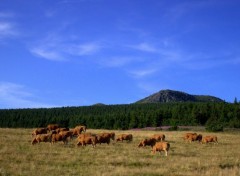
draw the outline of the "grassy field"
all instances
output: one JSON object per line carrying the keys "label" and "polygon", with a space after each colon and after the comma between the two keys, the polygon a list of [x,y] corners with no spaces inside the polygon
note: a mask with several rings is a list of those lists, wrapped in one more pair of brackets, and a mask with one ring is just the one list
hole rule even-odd
{"label": "grassy field", "polygon": [[[76,147],[76,139],[72,140],[66,146],[61,142],[52,145],[49,143],[42,143],[32,146],[31,143],[31,133],[33,129],[12,129],[0,128],[0,175],[49,175],[53,176],[64,175],[104,175],[108,176],[115,175],[162,175],[166,176],[175,175],[189,176],[187,175],[227,176],[240,176],[240,132],[216,133],[220,144],[200,144],[196,142],[191,143],[187,143],[183,141],[182,137],[186,131],[162,131],[158,132],[154,131],[114,131],[116,134],[127,133],[133,134],[133,142],[113,142],[109,144],[96,145],[96,149],[89,145],[85,147]],[[162,154],[151,155],[151,147],[141,148],[136,147],[141,140],[156,133],[165,133],[166,139],[171,145],[171,149],[167,157]],[[89,132],[97,133],[107,131],[105,130],[94,130],[88,129]],[[203,136],[212,134],[214,133],[200,132]]]}

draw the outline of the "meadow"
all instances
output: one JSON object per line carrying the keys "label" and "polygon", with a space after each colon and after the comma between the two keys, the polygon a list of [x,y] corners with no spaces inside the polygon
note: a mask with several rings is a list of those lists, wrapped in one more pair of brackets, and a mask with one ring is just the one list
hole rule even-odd
{"label": "meadow", "polygon": [[[104,144],[98,145],[94,148],[90,145],[83,147],[76,147],[76,139],[71,140],[66,146],[61,142],[52,145],[49,143],[42,143],[32,146],[31,143],[32,138],[31,133],[34,129],[20,129],[0,128],[0,175],[49,175],[53,176],[64,175],[77,175],[126,176],[142,175],[151,176],[157,175],[170,176],[186,176],[191,175],[198,176],[202,175],[211,176],[240,176],[240,132],[209,133],[204,131],[198,132],[204,135],[216,135],[220,144],[200,144],[197,142],[188,143],[183,141],[183,135],[187,132],[192,131],[153,131],[135,130],[123,131],[111,130],[117,134],[128,133],[133,134],[133,142],[119,142],[111,141],[110,145]],[[163,153],[155,155],[151,154],[151,147],[138,148],[138,143],[143,139],[157,133],[165,133],[166,139],[170,144],[171,148],[167,157]],[[97,130],[87,129],[88,132],[98,133],[107,131],[109,130]]]}

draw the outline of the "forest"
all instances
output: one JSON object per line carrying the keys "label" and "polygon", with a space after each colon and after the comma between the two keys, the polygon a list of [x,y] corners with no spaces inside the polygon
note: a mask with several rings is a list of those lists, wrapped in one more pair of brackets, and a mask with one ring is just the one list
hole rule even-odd
{"label": "forest", "polygon": [[50,123],[56,123],[66,127],[74,127],[79,124],[83,124],[92,129],[119,129],[123,130],[135,128],[170,126],[176,127],[180,125],[189,126],[205,126],[208,131],[222,131],[225,127],[236,128],[240,128],[240,103],[228,103],[224,102],[220,103],[212,103],[182,102],[180,103],[157,103],[135,104],[107,105],[96,105],[90,106],[68,107],[50,108],[28,109],[0,109],[0,127],[17,128],[24,128],[43,127]]}

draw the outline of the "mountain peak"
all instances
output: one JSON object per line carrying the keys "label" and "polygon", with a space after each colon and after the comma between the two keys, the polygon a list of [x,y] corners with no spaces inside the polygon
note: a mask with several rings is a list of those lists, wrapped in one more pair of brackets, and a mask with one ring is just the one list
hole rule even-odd
{"label": "mountain peak", "polygon": [[224,102],[221,99],[213,96],[205,95],[193,95],[183,92],[174,90],[166,89],[167,90],[162,90],[147,97],[136,102],[137,103],[160,103],[177,102]]}

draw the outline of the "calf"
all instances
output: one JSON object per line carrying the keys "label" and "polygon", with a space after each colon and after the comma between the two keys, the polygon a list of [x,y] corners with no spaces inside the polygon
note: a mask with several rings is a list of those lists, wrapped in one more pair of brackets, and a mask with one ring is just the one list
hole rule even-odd
{"label": "calf", "polygon": [[158,151],[160,154],[162,150],[163,151],[165,152],[165,156],[169,155],[168,154],[168,152],[170,148],[170,144],[167,142],[156,142],[156,144],[154,145],[152,149],[152,153],[154,154]]}

